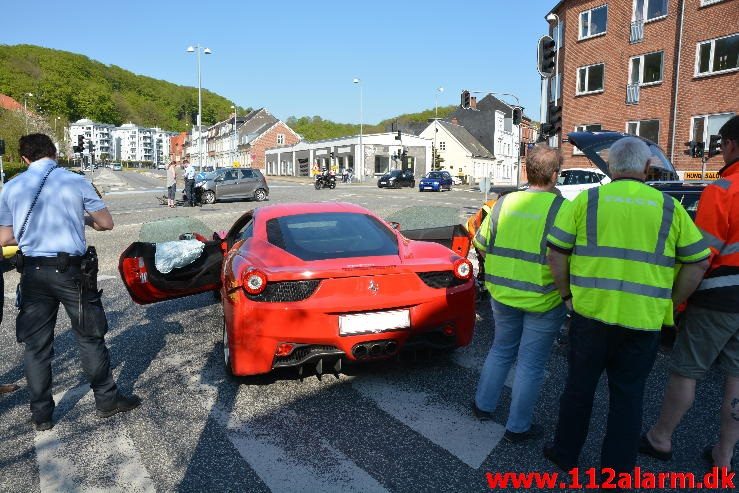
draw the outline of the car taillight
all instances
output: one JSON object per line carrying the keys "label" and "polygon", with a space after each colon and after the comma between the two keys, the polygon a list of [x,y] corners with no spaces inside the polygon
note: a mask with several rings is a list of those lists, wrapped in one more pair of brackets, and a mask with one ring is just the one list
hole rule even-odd
{"label": "car taillight", "polygon": [[263,292],[267,285],[267,279],[264,273],[256,269],[247,269],[242,275],[242,287],[249,295],[257,295]]}
{"label": "car taillight", "polygon": [[464,258],[460,258],[454,263],[453,270],[454,276],[459,279],[466,280],[471,279],[473,270],[471,262]]}
{"label": "car taillight", "polygon": [[279,343],[276,349],[275,355],[279,357],[282,357],[287,356],[292,352],[295,347],[295,344],[291,343]]}

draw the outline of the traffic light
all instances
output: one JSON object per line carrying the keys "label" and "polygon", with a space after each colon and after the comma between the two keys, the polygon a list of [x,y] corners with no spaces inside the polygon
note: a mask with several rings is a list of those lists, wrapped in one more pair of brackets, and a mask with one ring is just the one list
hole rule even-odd
{"label": "traffic light", "polygon": [[407,152],[404,148],[401,155],[401,159],[404,160],[405,160],[407,156]]}
{"label": "traffic light", "polygon": [[708,151],[707,155],[709,159],[717,155],[721,154],[721,135],[710,135],[709,142]]}
{"label": "traffic light", "polygon": [[332,150],[330,153],[330,158],[333,159],[334,159],[335,154],[334,153]]}
{"label": "traffic light", "polygon": [[562,106],[550,104],[548,107],[547,121],[551,126],[549,133],[550,137],[561,131],[562,119]]}
{"label": "traffic light", "polygon": [[77,146],[73,146],[73,152],[77,153],[81,153],[80,154],[84,152],[84,136],[82,135],[78,135],[77,140]]}
{"label": "traffic light", "polygon": [[521,123],[522,115],[522,108],[516,107],[514,107],[512,113],[512,124],[514,125],[518,125]]}
{"label": "traffic light", "polygon": [[554,73],[556,52],[555,48],[556,44],[551,36],[546,35],[541,37],[538,44],[537,57],[537,68],[541,76],[545,78],[551,77]]}
{"label": "traffic light", "polygon": [[542,123],[540,129],[540,136],[539,140],[542,141],[551,136],[553,127],[551,124],[547,123]]}
{"label": "traffic light", "polygon": [[471,106],[471,95],[470,91],[466,90],[464,90],[461,94],[461,107],[464,109],[469,109]]}
{"label": "traffic light", "polygon": [[399,140],[400,142],[401,138],[401,132],[402,131],[398,130],[396,135],[395,140]]}
{"label": "traffic light", "polygon": [[704,142],[689,141],[684,144],[687,148],[683,153],[693,158],[699,158],[704,156],[704,152],[705,146]]}
{"label": "traffic light", "polygon": [[89,139],[88,144],[88,150],[90,155],[94,154],[95,149],[95,145],[93,141]]}

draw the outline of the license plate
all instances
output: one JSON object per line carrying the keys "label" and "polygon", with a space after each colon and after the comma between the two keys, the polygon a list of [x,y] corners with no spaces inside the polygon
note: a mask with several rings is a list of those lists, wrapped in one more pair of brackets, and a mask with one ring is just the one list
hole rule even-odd
{"label": "license plate", "polygon": [[405,329],[410,327],[410,314],[408,309],[401,310],[343,315],[339,315],[339,335],[345,335],[366,334]]}
{"label": "license plate", "polygon": [[425,186],[422,188],[427,189],[432,189],[435,187],[431,186]]}

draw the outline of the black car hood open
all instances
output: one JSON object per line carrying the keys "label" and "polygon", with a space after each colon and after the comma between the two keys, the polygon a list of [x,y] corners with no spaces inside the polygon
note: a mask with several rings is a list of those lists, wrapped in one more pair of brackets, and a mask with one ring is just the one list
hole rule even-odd
{"label": "black car hood open", "polygon": [[[570,143],[579,149],[589,160],[610,177],[607,161],[608,150],[613,143],[622,138],[627,137],[634,137],[633,135],[620,132],[610,131],[601,131],[597,132],[574,132],[567,134]],[[660,147],[650,140],[641,137],[637,137],[644,141],[649,147],[652,152],[653,158],[651,161],[651,166],[650,179],[667,180],[673,180],[677,179],[677,174],[674,167],[666,157]]]}

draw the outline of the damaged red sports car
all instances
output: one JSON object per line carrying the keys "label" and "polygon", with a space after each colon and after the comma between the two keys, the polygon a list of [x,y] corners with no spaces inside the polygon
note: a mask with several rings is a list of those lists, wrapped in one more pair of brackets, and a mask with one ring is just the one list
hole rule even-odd
{"label": "damaged red sports car", "polygon": [[[198,234],[180,237],[180,242],[139,241],[129,246],[120,257],[119,271],[135,303],[146,304],[219,289],[223,311],[223,354],[226,370],[235,375],[263,374],[280,367],[297,367],[302,375],[303,368],[319,373],[341,371],[342,361],[361,361],[392,357],[403,349],[416,346],[449,349],[467,345],[471,341],[475,319],[475,290],[471,265],[466,256],[469,244],[462,230],[454,227],[444,244],[409,239],[398,230],[398,223],[389,224],[361,206],[344,203],[298,203],[260,207],[241,216],[228,232],[209,240]],[[194,244],[196,251],[188,250],[186,265],[160,266],[166,248],[189,248]],[[428,238],[433,228],[415,231],[415,237]]]}

